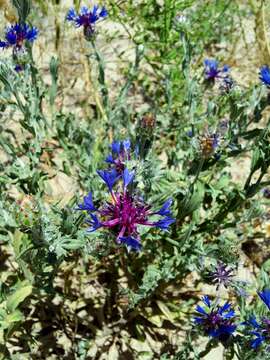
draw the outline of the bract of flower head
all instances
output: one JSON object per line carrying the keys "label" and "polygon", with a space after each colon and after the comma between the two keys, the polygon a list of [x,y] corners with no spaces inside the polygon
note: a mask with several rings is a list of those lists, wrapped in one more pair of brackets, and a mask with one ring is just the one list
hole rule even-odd
{"label": "bract of flower head", "polygon": [[211,81],[213,81],[221,77],[227,77],[227,74],[229,70],[229,66],[228,65],[224,65],[224,66],[220,68],[218,62],[218,61],[211,59],[205,59],[204,62],[205,71],[204,69],[205,75],[205,79]]}
{"label": "bract of flower head", "polygon": [[238,326],[234,323],[235,313],[230,303],[227,302],[223,305],[213,304],[207,296],[203,296],[202,300],[204,304],[204,307],[197,305],[196,310],[197,314],[194,318],[195,325],[199,327],[205,334],[218,340],[222,342],[226,342],[232,336]]}
{"label": "bract of flower head", "polygon": [[[243,324],[252,329],[249,333],[254,336],[251,342],[251,347],[256,350],[257,349],[264,343],[268,345],[270,345],[270,315],[269,318],[263,317],[259,320],[256,319],[256,317],[252,316],[248,321]],[[261,292],[257,292],[260,298],[264,303],[270,311],[270,289],[265,289],[265,290]]]}
{"label": "bract of flower head", "polygon": [[24,47],[26,41],[30,42],[30,43],[34,42],[37,38],[38,34],[38,29],[34,27],[30,27],[28,24],[23,24],[15,23],[17,24],[12,25],[6,29],[5,37],[5,41],[0,41],[0,48],[4,48],[13,47],[13,48],[20,49]]}
{"label": "bract of flower head", "polygon": [[206,158],[214,154],[220,143],[220,137],[218,133],[207,133],[202,136],[199,137],[199,147],[201,152],[204,158],[205,157]]}
{"label": "bract of flower head", "polygon": [[[78,210],[82,210],[86,211],[90,217],[86,220],[90,226],[89,233],[101,228],[108,229],[115,237],[116,244],[124,244],[131,250],[139,251],[142,248],[140,235],[139,226],[145,226],[158,228],[162,230],[167,230],[171,224],[175,221],[172,217],[170,207],[172,203],[171,199],[167,200],[159,211],[152,210],[152,206],[148,204],[137,194],[135,194],[130,185],[132,184],[136,173],[125,168],[123,172],[119,174],[116,169],[102,171],[98,171],[98,175],[100,176],[107,186],[109,191],[109,198],[103,201],[101,206],[95,206],[93,202],[91,192],[84,198],[84,202],[78,205]],[[119,144],[115,144],[117,150],[119,150]],[[117,190],[113,189],[117,184]]]}
{"label": "bract of flower head", "polygon": [[84,35],[87,40],[91,40],[93,37],[95,33],[95,26],[98,21],[103,19],[108,16],[108,12],[104,6],[100,8],[100,7],[96,5],[91,9],[89,9],[89,8],[85,6],[81,7],[80,11],[78,12],[73,8],[70,9],[67,14],[66,19],[67,21],[71,22],[77,27],[83,27]]}
{"label": "bract of flower head", "polygon": [[270,85],[270,70],[269,66],[265,65],[261,67],[259,71],[259,78],[264,85],[266,85],[269,89]]}

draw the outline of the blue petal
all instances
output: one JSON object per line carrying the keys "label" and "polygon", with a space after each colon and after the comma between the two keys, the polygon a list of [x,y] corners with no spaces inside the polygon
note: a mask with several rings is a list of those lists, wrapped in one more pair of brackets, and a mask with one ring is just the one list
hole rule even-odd
{"label": "blue petal", "polygon": [[97,14],[98,8],[100,8],[96,5],[94,5],[92,12],[92,13],[95,17]]}
{"label": "blue petal", "polygon": [[196,306],[196,311],[202,314],[203,315],[207,315],[207,312],[199,305]]}
{"label": "blue petal", "polygon": [[0,41],[0,48],[4,48],[8,47],[8,43],[3,41]]}
{"label": "blue petal", "polygon": [[88,15],[86,14],[90,13],[90,11],[86,6],[82,6],[80,9],[80,15]]}
{"label": "blue petal", "polygon": [[17,36],[13,30],[11,30],[6,33],[6,38],[7,42],[11,45],[15,45],[17,40]]}
{"label": "blue petal", "polygon": [[207,296],[203,296],[202,300],[206,306],[210,308],[211,307],[211,303],[209,297]]}
{"label": "blue petal", "polygon": [[193,319],[196,324],[200,324],[204,323],[205,319],[203,318],[198,317],[194,317]]}
{"label": "blue petal", "polygon": [[270,311],[270,289],[265,289],[264,291],[260,292],[258,292],[258,296],[259,295],[261,299],[265,304],[268,308]]}
{"label": "blue petal", "polygon": [[114,141],[111,145],[112,152],[115,153],[119,155],[120,154],[121,146],[121,142]]}
{"label": "blue petal", "polygon": [[84,197],[84,200],[83,204],[79,204],[78,207],[79,210],[86,210],[90,212],[92,211],[96,211],[97,210],[93,203],[92,197],[92,193],[90,191],[87,196]]}
{"label": "blue petal", "polygon": [[218,313],[220,314],[224,314],[222,313],[230,309],[231,308],[231,304],[228,302],[226,302],[223,306],[219,308]]}
{"label": "blue petal", "polygon": [[91,215],[90,213],[91,219],[87,219],[86,222],[92,226],[87,230],[89,232],[93,232],[97,230],[98,228],[102,227],[102,222],[101,224],[97,216],[91,213]]}
{"label": "blue petal", "polygon": [[123,181],[125,189],[133,180],[135,175],[135,172],[134,171],[130,172],[129,171],[126,167],[123,173]]}
{"label": "blue petal", "polygon": [[265,340],[265,336],[264,338],[261,334],[257,333],[254,333],[255,336],[257,336],[257,338],[251,341],[251,346],[253,349],[257,349]]}
{"label": "blue petal", "polygon": [[229,319],[235,316],[235,311],[234,310],[230,310],[229,312],[223,315],[223,318],[228,319]]}
{"label": "blue petal", "polygon": [[166,217],[166,218],[160,220],[154,223],[155,226],[163,230],[167,230],[170,225],[175,222],[175,219],[174,219],[170,217]]}
{"label": "blue petal", "polygon": [[29,29],[26,34],[26,39],[31,42],[32,42],[37,39],[38,33],[39,32],[37,28],[33,27],[34,28]]}
{"label": "blue petal", "polygon": [[250,325],[254,327],[255,328],[260,328],[260,326],[257,321],[255,317],[253,316],[252,316],[245,325]]}
{"label": "blue petal", "polygon": [[136,239],[130,236],[126,237],[121,237],[119,240],[129,248],[135,251],[140,251],[142,247],[141,243]]}
{"label": "blue petal", "polygon": [[168,199],[163,205],[159,211],[155,212],[155,214],[158,214],[162,216],[171,216],[171,213],[169,209],[172,204],[172,199]]}
{"label": "blue petal", "polygon": [[68,12],[66,16],[66,20],[69,21],[75,21],[75,20],[77,16],[77,14],[74,8],[71,8]]}
{"label": "blue petal", "polygon": [[110,153],[110,156],[109,154],[105,160],[107,163],[114,164],[114,160],[112,155]]}
{"label": "blue petal", "polygon": [[266,66],[264,66],[260,68],[259,77],[262,82],[267,86],[270,86],[270,71],[269,67],[265,65]]}
{"label": "blue petal", "polygon": [[235,325],[221,325],[219,331],[220,329],[220,333],[224,333],[231,334],[236,330],[237,326]]}
{"label": "blue petal", "polygon": [[99,170],[97,172],[100,177],[101,177],[108,187],[111,192],[113,186],[118,178],[118,175],[116,170],[114,168],[112,171],[108,171],[104,170],[105,171]]}
{"label": "blue petal", "polygon": [[212,337],[216,338],[220,336],[221,334],[220,335],[220,330],[218,329],[211,329],[207,331],[207,334]]}
{"label": "blue petal", "polygon": [[128,139],[126,140],[125,140],[122,142],[124,150],[127,152],[130,150],[131,144],[130,140]]}
{"label": "blue petal", "polygon": [[100,17],[104,17],[108,16],[108,13],[105,7],[103,6],[99,14]]}
{"label": "blue petal", "polygon": [[218,62],[216,60],[206,59],[205,58],[204,63],[205,66],[210,68],[211,69],[217,69],[218,67]]}

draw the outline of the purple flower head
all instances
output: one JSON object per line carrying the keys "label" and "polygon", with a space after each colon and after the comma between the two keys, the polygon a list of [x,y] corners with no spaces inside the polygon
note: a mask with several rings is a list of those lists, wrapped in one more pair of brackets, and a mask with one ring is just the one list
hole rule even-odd
{"label": "purple flower head", "polygon": [[263,84],[267,86],[268,87],[270,87],[270,68],[266,65],[260,68],[259,74],[259,78]]}
{"label": "purple flower head", "polygon": [[[118,244],[125,244],[130,249],[137,251],[141,249],[139,226],[145,226],[159,228],[163,230],[167,230],[170,224],[175,221],[171,216],[170,207],[173,201],[169,200],[157,211],[151,211],[152,206],[145,203],[143,199],[136,194],[133,194],[132,190],[129,186],[134,179],[135,173],[125,169],[122,175],[118,175],[115,169],[111,171],[97,171],[106,184],[110,192],[110,199],[102,203],[100,207],[96,207],[93,203],[91,193],[84,197],[84,202],[78,206],[77,210],[82,210],[87,211],[91,218],[86,221],[91,225],[89,231],[91,232],[103,227],[112,233],[115,237]],[[116,190],[112,190],[117,180],[119,180]]]}
{"label": "purple flower head", "polygon": [[67,21],[73,22],[73,24],[77,27],[83,27],[85,38],[88,40],[92,38],[92,37],[95,33],[95,24],[100,20],[108,16],[108,12],[104,6],[100,8],[96,5],[91,9],[90,9],[86,7],[85,6],[81,7],[80,11],[77,13],[74,8],[71,8],[68,12],[66,18]]}
{"label": "purple flower head", "polygon": [[205,306],[203,307],[197,305],[196,310],[198,314],[194,319],[195,324],[201,328],[205,334],[209,336],[217,339],[222,342],[226,342],[234,333],[237,327],[234,322],[235,314],[234,310],[231,308],[231,304],[227,302],[222,306],[218,305],[212,305],[208,297],[206,296],[202,298],[202,300]]}
{"label": "purple flower head", "polygon": [[23,24],[15,23],[17,24],[12,25],[6,29],[5,37],[5,41],[0,41],[0,48],[5,48],[12,47],[18,49],[22,49],[26,41],[31,42],[29,43],[35,42],[33,41],[37,39],[38,33],[38,29],[34,27],[31,27],[27,24]]}
{"label": "purple flower head", "polygon": [[216,79],[224,76],[224,73],[226,76],[229,70],[229,66],[228,65],[224,65],[223,68],[219,68],[218,66],[218,62],[216,60],[206,59],[204,60],[205,72],[205,79],[209,81],[213,81],[216,80]]}
{"label": "purple flower head", "polygon": [[122,174],[125,168],[125,165],[127,161],[131,160],[131,143],[129,139],[122,141],[116,141],[111,144],[111,152],[107,157],[105,161],[120,174]]}
{"label": "purple flower head", "polygon": [[213,283],[217,285],[217,289],[222,285],[225,287],[227,287],[231,282],[233,275],[233,269],[228,267],[224,264],[220,262],[218,262],[217,267],[216,265],[215,270],[209,273],[209,276]]}
{"label": "purple flower head", "polygon": [[[255,337],[251,342],[251,347],[254,349],[258,349],[264,342],[268,344],[269,346],[270,342],[270,318],[266,318],[264,317],[259,320],[261,321],[257,321],[257,320],[253,315],[248,321],[243,324],[249,327],[253,330],[248,332]],[[257,292],[260,298],[264,303],[270,311],[270,289],[265,289],[265,290],[261,292]]]}

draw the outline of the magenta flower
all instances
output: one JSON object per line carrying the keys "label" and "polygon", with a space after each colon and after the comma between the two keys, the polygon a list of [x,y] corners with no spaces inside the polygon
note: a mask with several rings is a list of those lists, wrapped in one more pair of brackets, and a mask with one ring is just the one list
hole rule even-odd
{"label": "magenta flower", "polygon": [[[96,207],[93,202],[91,192],[84,198],[84,202],[78,205],[78,210],[87,211],[90,217],[85,221],[90,225],[89,232],[93,232],[100,228],[104,228],[110,231],[115,236],[116,244],[125,244],[130,249],[137,251],[141,250],[141,240],[139,230],[139,226],[155,227],[166,231],[170,225],[176,220],[172,218],[170,207],[172,203],[171,199],[166,201],[159,211],[152,211],[152,206],[145,203],[143,199],[132,191],[134,187],[133,181],[135,176],[135,171],[131,172],[126,167],[120,176],[115,169],[108,171],[98,171],[99,175],[107,185],[110,193],[110,200],[104,201],[100,207]],[[118,189],[113,191],[113,188],[117,181]]]}

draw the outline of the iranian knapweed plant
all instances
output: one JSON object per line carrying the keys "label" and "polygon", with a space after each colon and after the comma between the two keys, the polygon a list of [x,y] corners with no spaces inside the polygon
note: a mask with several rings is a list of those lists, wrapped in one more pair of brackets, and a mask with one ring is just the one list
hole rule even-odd
{"label": "iranian knapweed plant", "polygon": [[[269,360],[270,334],[269,194],[270,140],[269,94],[270,78],[269,55],[267,32],[270,10],[268,2],[214,1],[107,1],[99,4],[77,1],[60,1],[0,0],[2,27],[0,62],[0,359],[75,359],[198,360],[210,358],[229,360]],[[247,24],[257,24],[255,33]],[[255,296],[254,289],[265,289]],[[109,13],[110,21],[104,26]],[[111,143],[109,154],[106,146]]]}

